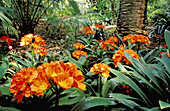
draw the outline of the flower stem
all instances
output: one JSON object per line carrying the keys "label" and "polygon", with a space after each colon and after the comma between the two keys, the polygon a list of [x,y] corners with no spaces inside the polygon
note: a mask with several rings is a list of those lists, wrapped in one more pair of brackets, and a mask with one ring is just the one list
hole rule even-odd
{"label": "flower stem", "polygon": [[98,89],[99,97],[101,97],[102,96],[101,91],[102,82],[102,78],[101,74],[99,74],[98,83]]}
{"label": "flower stem", "polygon": [[34,66],[33,57],[33,47],[32,50],[32,68]]}

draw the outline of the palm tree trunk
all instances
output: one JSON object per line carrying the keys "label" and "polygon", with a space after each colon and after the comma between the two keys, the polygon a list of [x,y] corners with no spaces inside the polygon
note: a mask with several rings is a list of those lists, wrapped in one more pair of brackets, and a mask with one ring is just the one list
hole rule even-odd
{"label": "palm tree trunk", "polygon": [[119,33],[119,34],[125,36],[123,35],[133,34],[137,34],[141,33],[141,35],[144,31],[143,28],[145,25],[144,26],[145,21],[144,23],[146,17],[144,16],[146,16],[145,11],[146,3],[145,5],[146,1],[144,0],[120,0],[120,7],[118,21],[117,25],[117,29]]}

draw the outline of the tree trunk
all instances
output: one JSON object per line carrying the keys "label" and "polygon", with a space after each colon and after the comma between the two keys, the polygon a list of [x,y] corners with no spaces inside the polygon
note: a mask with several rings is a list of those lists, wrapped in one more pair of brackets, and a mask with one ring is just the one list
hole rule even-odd
{"label": "tree trunk", "polygon": [[130,34],[142,34],[144,33],[144,29],[143,31],[145,24],[144,26],[146,16],[145,12],[146,8],[145,9],[146,5],[146,1],[144,0],[120,0],[120,7],[118,21],[117,25],[117,29],[119,34],[124,36]]}

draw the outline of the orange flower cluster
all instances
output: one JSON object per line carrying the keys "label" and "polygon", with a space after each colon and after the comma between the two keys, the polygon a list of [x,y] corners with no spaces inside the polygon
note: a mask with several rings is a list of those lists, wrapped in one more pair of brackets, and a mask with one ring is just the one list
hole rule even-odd
{"label": "orange flower cluster", "polygon": [[[107,45],[109,44],[113,46],[118,46],[115,44],[118,43],[118,38],[113,36],[112,35],[109,39],[101,43],[101,48],[105,50],[107,50],[109,48],[113,50],[114,48],[110,46]],[[115,42],[116,42],[117,43],[115,43]]]}
{"label": "orange flower cluster", "polygon": [[85,49],[85,45],[80,43],[75,43],[74,46],[76,49],[81,49],[81,51],[84,47]]}
{"label": "orange flower cluster", "polygon": [[49,77],[54,80],[55,83],[64,89],[67,89],[73,87],[79,88],[80,90],[84,90],[86,87],[84,83],[83,83],[85,79],[84,77],[83,79],[83,75],[81,71],[77,69],[76,65],[73,64],[69,62],[65,63],[63,63],[63,61],[60,62],[59,61],[48,63],[47,63],[39,67],[46,67],[45,71],[46,71],[48,77]]}
{"label": "orange flower cluster", "polygon": [[148,37],[141,34],[140,35],[136,35],[134,36],[130,35],[124,36],[123,41],[125,41],[129,39],[130,39],[130,43],[134,43],[139,42],[146,43],[150,44],[150,41]]}
{"label": "orange flower cluster", "polygon": [[46,48],[42,47],[40,47],[32,49],[35,51],[32,53],[38,53],[41,57],[47,54],[48,52]]}
{"label": "orange flower cluster", "polygon": [[169,55],[168,52],[161,52],[160,56],[161,58],[163,53],[164,53],[168,55],[168,57],[170,57],[170,53]]}
{"label": "orange flower cluster", "polygon": [[[30,68],[24,68],[17,73],[14,74],[12,78],[10,89],[11,93],[14,93],[14,99],[17,99],[17,102],[21,102],[23,97],[23,96],[28,97],[30,97],[30,95],[35,94],[38,96],[43,95],[43,91],[44,91],[49,88],[49,83],[46,81],[49,79],[43,76],[39,74],[42,74],[37,72],[39,71],[35,70],[37,69],[32,67]],[[36,88],[34,87],[37,86]]]}
{"label": "orange flower cluster", "polygon": [[10,43],[13,42],[9,37],[5,36],[4,36],[0,38],[0,40],[5,41],[7,41],[9,47],[10,45]]}
{"label": "orange flower cluster", "polygon": [[25,36],[21,38],[20,46],[26,46],[30,44],[33,46],[34,54],[36,52],[37,53],[41,56],[46,55],[48,53],[46,48],[40,46],[43,45],[41,46],[46,46],[45,41],[41,38],[42,37],[38,35],[28,34],[26,35]]}
{"label": "orange flower cluster", "polygon": [[83,55],[87,56],[85,57],[88,58],[87,52],[77,50],[72,53],[73,57],[77,58],[78,59]]}
{"label": "orange flower cluster", "polygon": [[105,28],[105,26],[103,26],[103,25],[98,23],[96,26],[96,28]]}
{"label": "orange flower cluster", "polygon": [[50,88],[49,79],[50,78],[58,85],[64,89],[67,89],[73,87],[79,88],[79,89],[83,90],[87,87],[86,86],[83,82],[84,82],[85,78],[83,78],[83,75],[81,71],[77,69],[77,67],[73,64],[69,62],[65,63],[63,61],[59,62],[60,61],[54,61],[56,62],[45,63],[40,66],[39,66],[36,68],[30,67],[32,68],[24,68],[18,72],[14,74],[12,78],[10,90],[12,94],[13,93],[15,94],[13,95],[15,100],[17,99],[17,102],[21,102],[23,97],[29,97],[33,94],[35,94],[38,96],[45,94],[43,92],[48,89]]}
{"label": "orange flower cluster", "polygon": [[35,35],[35,36],[32,34],[29,34],[25,35],[25,36],[21,38],[20,46],[24,46],[28,45],[32,43],[33,47],[40,47],[40,45],[44,45],[45,47],[45,42],[39,35]]}
{"label": "orange flower cluster", "polygon": [[112,68],[107,65],[103,63],[97,63],[99,64],[94,64],[92,68],[91,67],[90,72],[98,74],[101,73],[103,77],[109,77],[110,75],[109,76],[110,70],[108,69]]}
{"label": "orange flower cluster", "polygon": [[87,31],[86,34],[91,34],[89,33],[94,34],[95,34],[93,30],[92,31],[90,27],[85,27],[87,28],[83,28],[83,30]]}
{"label": "orange flower cluster", "polygon": [[137,59],[138,61],[139,59],[139,57],[137,53],[130,49],[126,49],[126,50],[122,47],[124,46],[120,46],[120,49],[114,54],[112,58],[114,62],[113,65],[114,63],[115,67],[117,67],[117,63],[122,61],[124,57],[124,60],[128,66],[129,65],[132,63],[125,57],[124,52],[124,51],[128,52],[132,57]]}

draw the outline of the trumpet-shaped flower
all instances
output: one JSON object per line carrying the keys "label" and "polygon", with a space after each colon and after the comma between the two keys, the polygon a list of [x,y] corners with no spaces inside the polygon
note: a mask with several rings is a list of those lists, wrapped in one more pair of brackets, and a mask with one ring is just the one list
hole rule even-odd
{"label": "trumpet-shaped flower", "polygon": [[96,28],[105,28],[105,26],[103,26],[103,25],[98,23],[96,26]]}
{"label": "trumpet-shaped flower", "polygon": [[138,61],[139,59],[139,57],[137,53],[130,49],[127,49],[125,50],[122,45],[121,45],[119,50],[114,54],[112,58],[114,62],[112,63],[116,66],[114,67],[117,67],[117,63],[120,62],[125,61],[127,65],[130,65],[131,63],[126,57],[124,54],[124,51],[128,52],[132,57],[137,59]]}
{"label": "trumpet-shaped flower", "polygon": [[0,40],[5,41],[7,41],[9,47],[10,45],[10,43],[13,42],[9,37],[5,36],[4,36],[0,38]]}
{"label": "trumpet-shaped flower", "polygon": [[87,31],[86,34],[91,34],[89,33],[94,34],[95,34],[93,30],[92,31],[90,27],[85,27],[87,28],[83,28],[83,30]]}
{"label": "trumpet-shaped flower", "polygon": [[84,44],[80,43],[75,43],[74,46],[76,49],[80,49],[83,50],[81,49],[85,48]]}
{"label": "trumpet-shaped flower", "polygon": [[48,52],[46,48],[42,47],[37,47],[39,48],[33,48],[34,52],[34,53],[38,53],[41,57],[45,55],[47,55]]}
{"label": "trumpet-shaped flower", "polygon": [[47,66],[45,70],[45,71],[48,77],[49,77],[54,80],[55,83],[64,89],[67,89],[73,87],[80,88],[78,89],[84,90],[86,87],[87,86],[83,83],[85,79],[84,77],[83,79],[83,75],[81,71],[77,69],[77,67],[73,64],[69,62],[65,63],[63,61],[59,62],[60,61],[54,61],[56,62],[52,62],[45,65]]}
{"label": "trumpet-shaped flower", "polygon": [[[113,36],[112,36],[107,40],[105,40],[105,41],[101,43],[101,48],[105,50],[107,50],[109,48],[113,50],[114,48],[116,46],[117,46],[115,43],[115,42],[118,43],[118,38]],[[111,46],[108,46],[108,44],[111,45],[113,45]],[[112,46],[113,46],[114,46],[113,48]]]}
{"label": "trumpet-shaped flower", "polygon": [[21,38],[20,46],[26,46],[32,43],[33,35],[34,34],[29,34],[25,35],[25,36]]}
{"label": "trumpet-shaped flower", "polygon": [[136,43],[137,42],[146,43],[150,44],[149,38],[148,37],[141,34],[140,35],[136,35],[134,36],[130,35],[124,36],[123,41],[125,41],[129,39],[130,39],[130,43]]}
{"label": "trumpet-shaped flower", "polygon": [[78,59],[82,56],[85,55],[87,59],[88,57],[88,56],[86,52],[82,51],[79,51],[77,50],[73,52],[72,55],[74,57]]}
{"label": "trumpet-shaped flower", "polygon": [[91,67],[90,72],[98,74],[100,74],[98,73],[102,74],[103,77],[109,77],[110,75],[109,76],[110,70],[109,71],[110,67],[107,65],[103,63],[97,63],[99,64],[94,64],[92,68]]}
{"label": "trumpet-shaped flower", "polygon": [[34,42],[32,45],[34,46],[32,47],[40,47],[40,45],[41,45],[45,46],[45,42],[39,35],[35,35],[34,38],[35,41]]}

